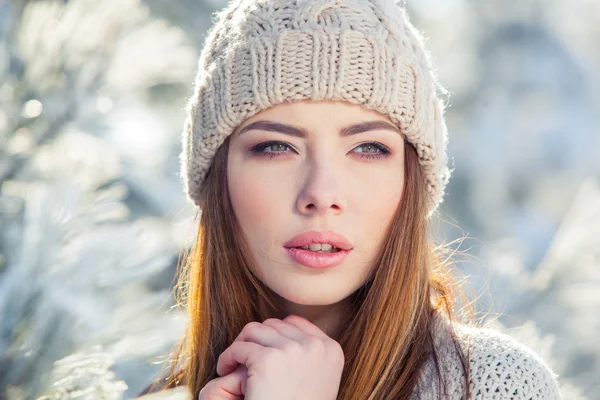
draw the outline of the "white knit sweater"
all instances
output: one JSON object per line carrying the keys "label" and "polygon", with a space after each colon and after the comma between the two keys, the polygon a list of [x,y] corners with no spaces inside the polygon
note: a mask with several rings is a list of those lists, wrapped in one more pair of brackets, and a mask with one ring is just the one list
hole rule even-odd
{"label": "white knit sweater", "polygon": [[[469,361],[470,400],[555,400],[562,399],[557,380],[557,376],[539,355],[525,345],[503,333],[491,329],[470,327],[453,323],[457,339],[463,349],[470,348]],[[445,393],[434,384],[437,378],[437,371],[432,360],[427,363],[411,400],[436,400],[443,399],[452,400],[465,399],[465,381],[462,367],[449,333],[450,324],[446,318],[440,317],[436,321],[435,340],[441,371],[445,381]]]}

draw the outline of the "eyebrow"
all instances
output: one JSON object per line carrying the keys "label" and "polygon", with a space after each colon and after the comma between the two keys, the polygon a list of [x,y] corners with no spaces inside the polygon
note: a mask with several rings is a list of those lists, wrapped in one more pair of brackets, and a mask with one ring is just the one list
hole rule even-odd
{"label": "eyebrow", "polygon": [[[308,136],[307,131],[303,129],[286,124],[263,120],[259,120],[249,124],[240,130],[237,134],[238,135],[250,130],[262,130],[282,133],[298,137],[304,137]],[[377,120],[375,121],[369,121],[360,123],[345,127],[340,130],[340,136],[344,137],[373,130],[390,130],[401,134],[400,130],[395,126],[382,120]]]}

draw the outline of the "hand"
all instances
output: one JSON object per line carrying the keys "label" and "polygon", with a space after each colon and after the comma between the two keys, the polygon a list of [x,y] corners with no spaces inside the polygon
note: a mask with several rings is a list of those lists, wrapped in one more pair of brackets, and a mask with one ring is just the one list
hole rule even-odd
{"label": "hand", "polygon": [[230,346],[220,355],[217,365],[217,372],[221,377],[208,383],[213,385],[212,392],[218,386],[232,397],[204,397],[208,399],[228,399],[263,400],[278,399],[303,400],[307,399],[324,400],[334,400],[337,396],[344,363],[344,356],[341,346],[327,335],[319,328],[304,318],[295,315],[291,315],[282,320],[273,318],[260,322],[249,322]]}

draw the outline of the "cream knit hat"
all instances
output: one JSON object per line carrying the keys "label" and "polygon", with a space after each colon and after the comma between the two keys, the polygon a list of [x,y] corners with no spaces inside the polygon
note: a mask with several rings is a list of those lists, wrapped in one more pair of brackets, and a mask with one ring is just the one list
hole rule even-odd
{"label": "cream knit hat", "polygon": [[434,76],[422,38],[410,22],[405,10],[392,0],[235,0],[216,15],[215,25],[210,30],[200,57],[194,93],[188,102],[181,157],[181,174],[189,200],[198,205],[198,194],[216,150],[241,122],[252,115],[279,103],[301,100],[340,100],[360,105],[387,115],[415,147],[427,180],[430,217],[442,201],[445,188],[451,173],[447,166],[447,131],[443,116],[444,105],[437,94],[444,91]]}

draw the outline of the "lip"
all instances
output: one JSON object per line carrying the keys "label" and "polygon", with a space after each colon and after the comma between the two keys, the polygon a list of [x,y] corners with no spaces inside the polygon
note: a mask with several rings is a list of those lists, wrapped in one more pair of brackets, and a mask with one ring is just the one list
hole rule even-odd
{"label": "lip", "polygon": [[[353,249],[352,244],[342,235],[332,231],[327,230],[323,231],[310,230],[302,233],[296,236],[285,243],[284,242],[284,247],[289,248],[294,248],[317,243],[328,244],[345,251],[349,251]],[[330,253],[334,255],[338,253]]]}
{"label": "lip", "polygon": [[[342,235],[332,231],[319,231],[311,230],[302,233],[287,241],[284,245],[290,257],[295,261],[306,266],[313,268],[326,268],[340,264],[350,253],[353,248],[352,244]],[[302,246],[307,246],[315,243],[328,244],[340,249],[337,253],[319,253],[299,248]]]}
{"label": "lip", "polygon": [[334,266],[340,264],[349,254],[351,250],[343,250],[333,253],[319,253],[299,248],[292,247],[286,249],[290,257],[295,261],[308,267],[315,268],[325,268]]}

